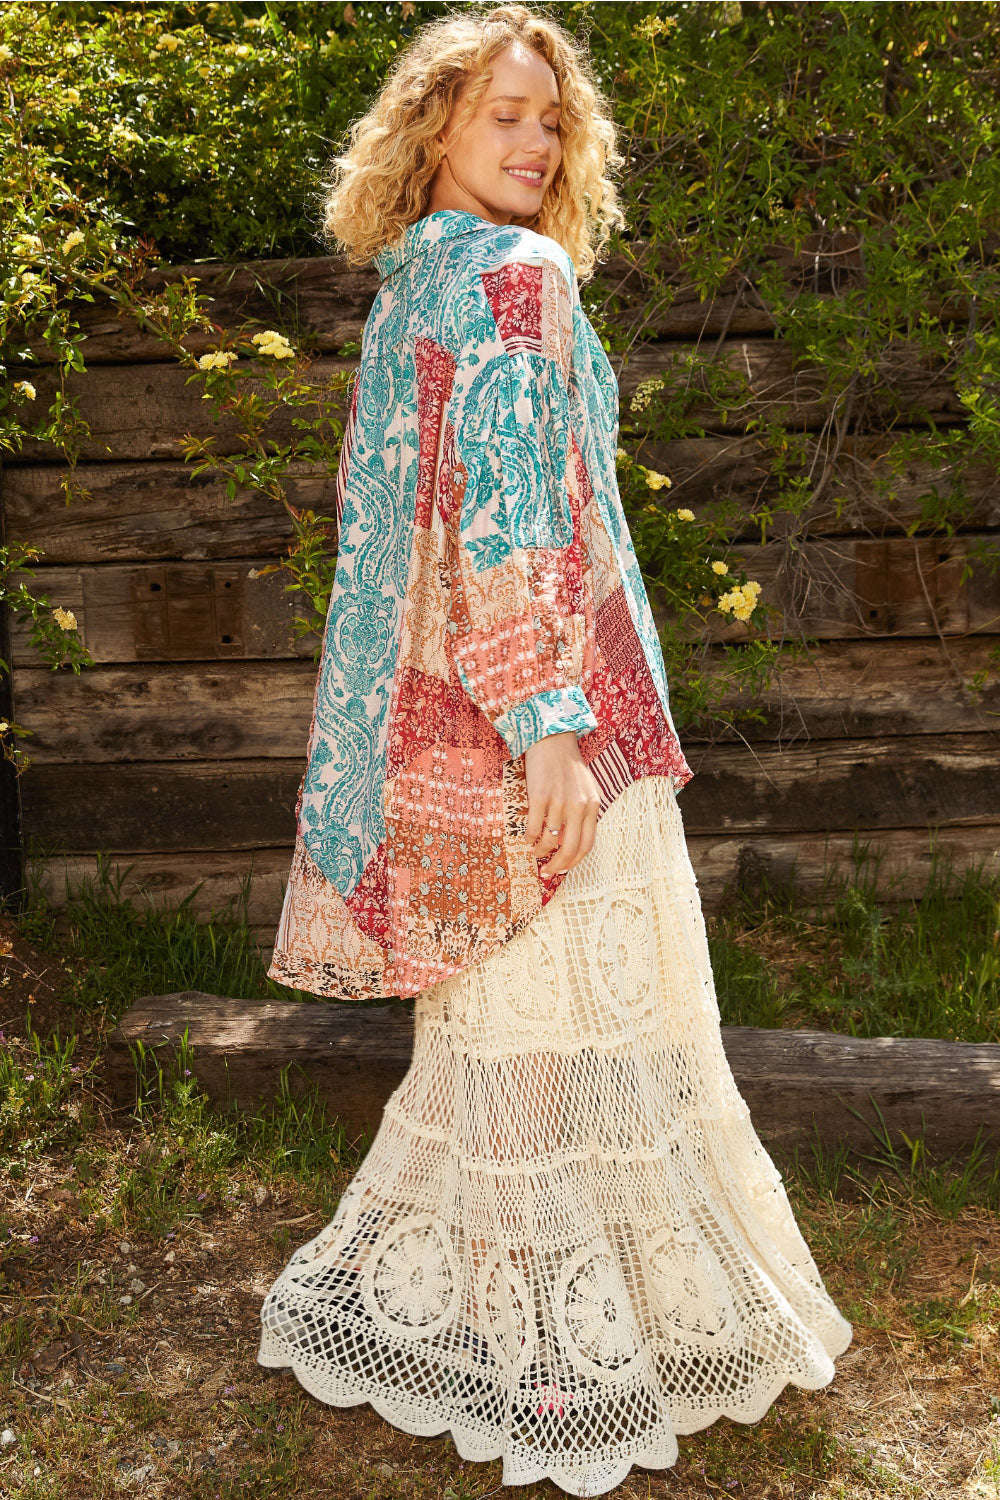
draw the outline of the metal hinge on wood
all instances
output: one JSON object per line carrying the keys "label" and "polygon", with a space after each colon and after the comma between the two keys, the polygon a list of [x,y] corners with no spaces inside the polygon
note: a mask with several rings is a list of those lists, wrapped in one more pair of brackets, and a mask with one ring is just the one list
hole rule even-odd
{"label": "metal hinge on wood", "polygon": [[146,567],[132,571],[132,612],[136,660],[174,660],[234,657],[244,656],[243,621],[243,569],[239,567],[201,567],[189,564]]}

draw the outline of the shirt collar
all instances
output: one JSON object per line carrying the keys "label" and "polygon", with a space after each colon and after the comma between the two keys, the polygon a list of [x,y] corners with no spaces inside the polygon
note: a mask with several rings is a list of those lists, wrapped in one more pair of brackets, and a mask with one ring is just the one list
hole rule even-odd
{"label": "shirt collar", "polygon": [[381,250],[372,258],[383,281],[406,262],[441,241],[486,228],[500,227],[478,215],[466,211],[446,209],[435,211],[410,224],[396,241]]}

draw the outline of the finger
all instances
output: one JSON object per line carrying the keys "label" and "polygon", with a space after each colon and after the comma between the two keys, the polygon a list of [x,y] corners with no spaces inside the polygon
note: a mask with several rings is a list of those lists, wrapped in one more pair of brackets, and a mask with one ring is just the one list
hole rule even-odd
{"label": "finger", "polygon": [[537,795],[533,798],[529,798],[529,811],[526,827],[526,835],[532,847],[538,843],[548,827],[557,827],[560,820],[555,815],[558,811],[558,806],[551,803],[548,797]]}
{"label": "finger", "polygon": [[560,846],[544,867],[546,874],[564,873],[575,863],[582,828],[582,809],[574,809],[567,817]]}
{"label": "finger", "polygon": [[[574,852],[565,838],[559,852],[558,858],[561,864],[564,860],[567,871],[580,862],[593,847],[600,810],[600,798],[594,795],[581,805],[579,839]],[[553,859],[553,868],[546,867],[546,873],[560,873]]]}
{"label": "finger", "polygon": [[580,845],[578,853],[578,860],[582,858],[593,849],[599,816],[599,800],[596,799],[589,805],[584,817]]}
{"label": "finger", "polygon": [[553,848],[559,843],[562,836],[562,828],[563,818],[558,806],[550,803],[546,808],[542,818],[539,833],[533,841],[533,847],[544,844],[549,848]]}

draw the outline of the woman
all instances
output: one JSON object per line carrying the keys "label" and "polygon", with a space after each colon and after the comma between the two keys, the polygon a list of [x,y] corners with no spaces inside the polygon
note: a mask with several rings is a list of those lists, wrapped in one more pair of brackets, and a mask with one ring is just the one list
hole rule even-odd
{"label": "woman", "polygon": [[617,383],[580,303],[577,270],[589,275],[612,224],[624,222],[606,167],[623,162],[588,60],[564,29],[521,4],[431,21],[402,54],[331,182],[325,224],[357,264],[374,260],[383,279],[366,325],[338,474],[339,549],[297,816],[296,845],[270,976],[333,997],[415,996],[414,1059],[331,1223],[293,1254],[262,1305],[261,1365],[291,1368],[306,1389],[332,1405],[368,1403],[408,1433],[450,1433],[465,1459],[502,1458],[504,1485],[551,1478],[571,1495],[603,1495],[636,1464],[661,1469],[677,1461],[677,1439],[723,1416],[756,1422],[785,1385],[826,1386],[853,1330],[831,1301],[725,1060],[702,911],[675,794],[692,778],[671,720],[663,660],[616,487]]}

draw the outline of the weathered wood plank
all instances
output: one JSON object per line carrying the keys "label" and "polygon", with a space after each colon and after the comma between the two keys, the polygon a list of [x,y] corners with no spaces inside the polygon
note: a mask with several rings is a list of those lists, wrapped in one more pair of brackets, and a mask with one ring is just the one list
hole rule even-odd
{"label": "weathered wood plank", "polygon": [[[374,268],[355,268],[340,256],[250,261],[236,265],[202,262],[147,272],[143,287],[153,295],[165,284],[179,282],[184,275],[196,277],[214,321],[228,329],[270,327],[283,315],[274,308],[289,308],[289,324],[307,330],[311,348],[338,349],[345,340],[358,340],[380,280]],[[633,241],[628,255],[611,253],[599,268],[593,287],[584,286],[584,301],[613,305],[620,320],[666,338],[769,333],[776,325],[740,268],[725,275],[714,298],[702,302],[700,288],[690,280],[690,267],[670,262],[646,242]],[[862,278],[857,236],[842,233],[808,235],[799,248],[774,245],[765,250],[770,264],[779,269],[790,292],[802,286],[815,296],[841,297]],[[85,354],[88,363],[155,360],[164,357],[164,347],[154,336],[141,332],[132,319],[121,320],[108,299],[91,306],[79,305],[76,313],[87,339]],[[968,321],[968,305],[933,303],[927,308],[931,315],[962,324]],[[28,345],[39,362],[52,363],[56,356],[44,340],[28,338]],[[210,333],[187,339],[186,346],[198,354],[213,345]],[[653,280],[654,261],[660,289]]]}
{"label": "weathered wood plank", "polygon": [[[147,272],[141,285],[150,296],[188,276],[196,279],[213,321],[229,330],[272,327],[284,307],[290,323],[307,332],[311,348],[336,349],[347,340],[359,340],[380,280],[376,268],[354,268],[341,255],[247,261],[236,265],[208,262],[181,264]],[[703,302],[685,267],[663,264],[659,276],[665,276],[674,301],[652,296],[652,278],[642,267],[652,254],[648,245],[636,240],[630,256],[610,254],[599,269],[600,284],[590,290],[599,302],[612,295],[620,314],[642,317],[642,327],[665,336],[771,331],[775,325],[743,277],[731,271],[710,304]],[[842,292],[861,271],[856,236],[813,236],[799,248],[771,246],[769,258],[782,269],[790,287],[806,285],[812,293]],[[80,304],[75,312],[86,338],[85,357],[89,363],[157,360],[168,357],[163,344],[129,318],[120,318],[110,299],[100,299],[93,305]],[[55,362],[52,346],[29,334],[25,342],[39,363]],[[185,346],[197,354],[214,345],[210,332],[185,339]]]}
{"label": "weathered wood plank", "polygon": [[[4,509],[8,541],[22,540],[40,547],[47,566],[180,559],[191,561],[284,556],[295,534],[291,519],[280,504],[256,491],[239,489],[229,502],[224,484],[205,474],[194,477],[185,463],[141,463],[80,464],[75,480],[89,491],[92,498],[67,505],[58,482],[59,469],[50,465],[6,465],[4,475]],[[285,480],[290,504],[332,517],[335,513],[334,477],[316,465],[297,462]]]}
{"label": "weathered wood plank", "polygon": [[[821,499],[812,502],[798,518],[779,510],[769,524],[768,535],[845,535],[860,530],[883,536],[911,529],[923,515],[922,500],[929,494],[947,495],[958,477],[953,470],[917,461],[909,462],[898,475],[890,471],[886,457],[895,439],[892,433],[852,432],[842,441]],[[650,443],[645,463],[671,477],[671,487],[658,493],[658,502],[692,508],[698,518],[721,503],[745,511],[748,531],[761,535],[751,518],[773,491],[773,452],[768,441],[750,432],[721,439],[713,435]],[[994,465],[972,462],[961,471],[963,525],[973,529],[1000,525],[1000,478]],[[835,450],[827,435],[819,443],[807,434],[803,449],[803,476],[821,475]],[[890,487],[894,497],[889,503],[879,491],[881,486]],[[735,535],[733,523],[727,522],[727,535]]]}
{"label": "weathered wood plank", "polygon": [[[246,559],[230,562],[117,564],[34,568],[25,578],[35,596],[73,611],[82,637],[95,660],[101,663],[189,659],[314,657],[317,639],[313,634],[292,639],[292,618],[308,613],[306,596],[287,592],[284,571],[254,578],[251,573],[273,559],[258,558],[252,566]],[[786,558],[782,543],[739,547],[731,564],[762,583],[762,601],[778,610],[786,639],[803,634],[825,640],[967,634],[975,631],[996,632],[1000,619],[1000,588],[982,564],[970,558],[970,550],[979,540],[993,541],[987,533],[946,538],[812,539]],[[737,641],[747,638],[750,627],[714,612],[705,626],[706,641]],[[15,668],[35,665],[38,656],[29,643],[30,621],[12,622],[11,646]],[[968,559],[972,577],[960,582]]]}
{"label": "weathered wood plank", "polygon": [[[997,791],[1000,750],[995,733],[813,742],[784,750],[765,745],[749,750],[740,744],[691,749],[690,761],[697,774],[680,795],[689,832],[794,833],[994,823],[1000,814]],[[294,805],[305,762],[298,759],[72,764],[38,763],[20,780],[25,836],[38,838],[57,851],[239,849],[288,845],[293,837]]]}
{"label": "weathered wood plank", "polygon": [[[214,438],[216,453],[238,452],[246,448],[230,418],[217,418],[212,403],[201,401],[203,381],[180,364],[96,366],[66,376],[67,396],[78,400],[81,415],[90,426],[90,436],[82,441],[80,456],[91,461],[180,458],[179,440],[185,433]],[[826,371],[798,361],[789,344],[769,338],[725,340],[715,360],[749,383],[749,392],[722,422],[716,405],[693,399],[689,420],[720,432],[744,434],[752,422],[785,424],[799,431],[820,428],[830,419],[830,399],[824,392]],[[873,427],[911,418],[962,419],[967,415],[949,379],[927,368],[926,356],[914,345],[899,340],[884,350],[878,378],[869,398]],[[661,373],[669,383],[687,371],[695,347],[670,343],[636,347],[618,374],[623,411],[638,383]],[[57,372],[50,367],[10,366],[9,379],[32,378],[40,405],[49,406],[58,387]],[[355,360],[318,356],[305,377],[320,386],[357,365]],[[282,408],[269,423],[265,436],[270,443],[286,443],[294,437],[291,409]],[[49,442],[26,440],[20,457],[26,462],[61,462],[60,452]],[[345,399],[341,391],[332,407],[343,418]]]}
{"label": "weathered wood plank", "polygon": [[[218,598],[216,579],[237,581],[234,630],[223,632],[207,613],[184,644],[192,658],[213,666],[225,648],[225,657],[313,659],[318,640],[316,635],[293,637],[293,618],[311,612],[306,597],[284,591],[291,577],[281,571],[252,579],[250,563],[235,563],[118,565],[32,569],[29,586],[35,596],[73,611],[83,639],[96,662],[155,661],[154,656],[139,654],[153,638],[155,620],[141,615],[146,606],[178,595],[182,603],[199,592],[205,600]],[[29,644],[30,622],[11,622],[11,646],[15,670],[38,662],[37,652]],[[177,640],[166,636],[163,660],[177,660],[181,653]],[[235,634],[237,649],[227,646],[221,635]],[[258,558],[254,566],[262,567],[274,559]]]}
{"label": "weathered wood plank", "polygon": [[[80,464],[75,479],[92,497],[67,506],[59,484],[59,467],[8,462],[4,474],[4,508],[8,541],[24,540],[40,548],[47,566],[93,562],[224,559],[284,554],[294,534],[290,518],[280,504],[254,491],[239,489],[230,503],[223,484],[208,474],[192,477],[191,466],[170,462]],[[884,435],[853,436],[828,494],[805,511],[798,526],[811,536],[905,533],[921,516],[920,499],[933,488],[945,491],[950,477],[929,464],[913,463],[895,482],[895,498],[889,510],[876,494],[886,440]],[[728,525],[736,544],[760,541],[751,517],[768,482],[769,460],[757,436],[707,437],[651,446],[648,464],[672,477],[672,488],[658,497],[665,504],[690,507],[698,514],[723,502],[746,510],[746,526]],[[978,531],[1000,525],[1000,481],[993,467],[973,464],[962,474],[966,500],[963,529]],[[286,481],[289,503],[319,514],[334,515],[334,476],[318,466],[300,462],[291,467]],[[769,535],[779,537],[792,525],[791,518],[779,512]],[[807,446],[806,461],[821,462],[815,445]]]}
{"label": "weathered wood plank", "polygon": [[[109,858],[110,875],[120,883],[121,895],[142,908],[170,909],[190,895],[190,907],[200,921],[234,907],[246,880],[247,919],[264,958],[270,959],[290,867],[291,847],[244,850],[131,852]],[[686,840],[705,913],[716,913],[728,898],[727,887],[754,889],[765,876],[773,888],[781,887],[803,905],[829,906],[831,876],[853,876],[851,832],[828,835],[794,834],[687,835]],[[932,833],[923,827],[881,831],[865,838],[871,855],[878,860],[878,884],[886,907],[918,899],[925,889],[934,849],[958,871],[977,868],[997,872],[1000,821],[992,824],[946,827]],[[59,915],[82,884],[96,879],[97,865],[94,855],[81,853],[50,857],[37,854],[28,860],[29,874]],[[680,806],[690,790],[681,793]]]}
{"label": "weathered wood plank", "polygon": [[[18,719],[33,730],[29,751],[36,764],[292,757],[302,754],[310,724],[318,670],[314,661],[232,661],[95,666],[76,674],[25,665],[17,673]],[[943,734],[992,730],[1000,717],[1000,682],[995,673],[977,703],[960,684],[990,664],[997,638],[956,637],[945,646],[936,638],[885,640],[876,652],[868,642],[821,642],[807,658],[790,658],[777,674],[771,690],[755,701],[768,720],[700,733],[691,727],[680,731],[684,745],[729,741],[793,744],[814,740],[909,734]],[[730,693],[721,704],[746,709],[748,700]],[[704,670],[713,670],[711,653]]]}
{"label": "weathered wood plank", "polygon": [[[786,1148],[818,1138],[829,1148],[840,1142],[855,1150],[869,1149],[884,1127],[897,1145],[900,1132],[924,1134],[930,1150],[950,1153],[971,1146],[977,1135],[990,1141],[1000,1140],[1000,1045],[890,1037],[858,1038],[817,1031],[721,1027],[722,1042],[738,1088],[763,1139]],[[135,1045],[175,1055],[186,1027],[194,1077],[215,1102],[249,1111],[278,1098],[280,1073],[288,1066],[290,1090],[297,1095],[314,1086],[352,1138],[377,1130],[386,1101],[409,1067],[413,1045],[413,1014],[407,1005],[364,1006],[231,999],[193,991],[143,997],[133,1005],[109,1037],[108,1058],[111,1092],[116,1104],[130,1106],[136,1099]]]}

